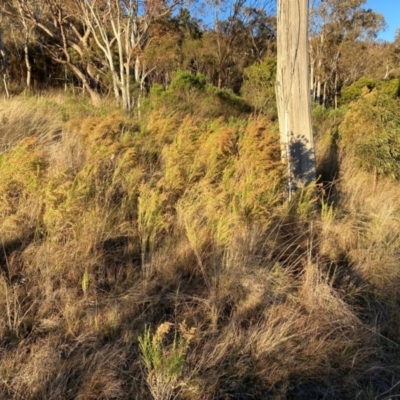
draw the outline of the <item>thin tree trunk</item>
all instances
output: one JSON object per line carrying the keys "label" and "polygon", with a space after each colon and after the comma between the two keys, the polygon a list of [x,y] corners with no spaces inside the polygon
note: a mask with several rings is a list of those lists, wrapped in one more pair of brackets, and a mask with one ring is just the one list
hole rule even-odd
{"label": "thin tree trunk", "polygon": [[390,70],[389,67],[389,60],[387,60],[386,63],[386,69],[385,74],[383,78],[383,80],[387,80],[389,77]]}
{"label": "thin tree trunk", "polygon": [[68,90],[68,81],[67,68],[68,67],[64,66],[64,91],[67,92]]}
{"label": "thin tree trunk", "polygon": [[118,9],[117,21],[111,20],[111,23],[116,41],[117,41],[119,62],[119,85],[122,97],[122,105],[124,110],[128,112],[130,111],[129,92],[124,67],[124,54],[122,40],[121,20],[120,9]]}
{"label": "thin tree trunk", "polygon": [[289,1],[285,0],[278,0],[278,16],[277,23],[278,45],[277,86],[276,86],[279,122],[279,126],[281,138],[281,150],[283,161],[288,163],[290,179],[293,186],[289,188],[289,193],[310,183],[316,179],[314,144],[311,121],[311,105],[309,71],[308,32],[308,0]]}
{"label": "thin tree trunk", "polygon": [[334,89],[334,105],[335,111],[338,107],[338,74],[336,69],[335,72]]}
{"label": "thin tree trunk", "polygon": [[4,87],[6,94],[6,98],[9,100],[10,96],[8,88],[8,78],[9,74],[8,61],[3,45],[2,37],[1,34],[1,30],[0,33],[0,47],[1,63],[3,64],[1,69],[3,69],[3,81]]}
{"label": "thin tree trunk", "polygon": [[313,99],[315,95],[314,87],[315,89],[314,80],[314,63],[315,62],[311,63],[310,74],[310,94]]}
{"label": "thin tree trunk", "polygon": [[0,32],[0,51],[1,59],[5,73],[9,74],[8,73],[8,60],[6,54],[4,50],[4,48],[1,35],[1,30]]}
{"label": "thin tree trunk", "polygon": [[25,33],[24,40],[24,55],[26,70],[26,88],[29,89],[31,88],[32,80],[32,67],[31,62],[29,59],[29,43],[30,31],[28,25],[25,20],[25,18],[21,18],[24,26]]}
{"label": "thin tree trunk", "polygon": [[139,83],[140,81],[140,60],[138,56],[137,56],[135,60],[135,67],[134,71],[135,77],[135,82]]}
{"label": "thin tree trunk", "polygon": [[316,99],[319,105],[320,104],[321,106],[321,99],[322,101],[321,94],[321,82],[319,76],[318,79],[316,94]]}
{"label": "thin tree trunk", "polygon": [[81,80],[82,84],[84,90],[87,90],[91,99],[93,105],[98,107],[101,103],[101,98],[98,92],[95,90],[91,88],[90,83],[86,75],[73,64],[71,63],[67,63],[68,66],[75,75]]}
{"label": "thin tree trunk", "polygon": [[29,40],[31,32],[31,30],[29,27],[26,19],[23,12],[21,3],[18,3],[19,12],[21,17],[21,21],[24,29],[24,59],[27,70],[26,77],[26,88],[28,89],[32,88],[31,87],[32,67],[30,62],[29,55]]}
{"label": "thin tree trunk", "polygon": [[26,33],[24,43],[24,54],[25,64],[27,69],[26,80],[26,86],[28,90],[29,88],[30,90],[31,86],[32,68],[29,57],[29,46],[28,48],[29,40],[29,36],[27,31]]}
{"label": "thin tree trunk", "polygon": [[334,89],[334,106],[336,110],[338,107],[338,89],[339,75],[338,71],[341,54],[342,53],[338,52],[335,62],[335,70]]}

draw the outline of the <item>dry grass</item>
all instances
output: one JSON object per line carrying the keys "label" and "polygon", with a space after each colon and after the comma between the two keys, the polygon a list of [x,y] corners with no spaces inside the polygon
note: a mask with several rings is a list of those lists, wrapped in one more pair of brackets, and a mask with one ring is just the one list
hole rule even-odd
{"label": "dry grass", "polygon": [[[190,343],[180,355],[183,365],[166,397],[185,399],[318,399],[370,399],[397,393],[396,380],[400,376],[397,364],[400,317],[398,309],[399,204],[397,183],[380,180],[374,192],[369,175],[354,169],[348,159],[342,161],[342,177],[337,186],[337,202],[316,207],[315,191],[304,192],[287,205],[283,200],[283,174],[276,134],[270,122],[263,118],[202,120],[174,116],[166,110],[157,110],[139,122],[119,112],[98,113],[71,109],[66,124],[59,120],[60,137],[43,140],[32,131],[26,139],[13,141],[0,156],[1,273],[0,282],[0,352],[0,397],[6,399],[151,399],[152,371],[143,364],[138,339],[149,325],[154,333],[165,322],[171,328],[163,337],[161,354],[172,354],[180,325],[193,329]],[[46,108],[37,107],[42,132],[52,132],[54,120],[45,120]],[[14,127],[16,99],[0,105]],[[19,104],[31,105],[32,99],[18,100]]]}

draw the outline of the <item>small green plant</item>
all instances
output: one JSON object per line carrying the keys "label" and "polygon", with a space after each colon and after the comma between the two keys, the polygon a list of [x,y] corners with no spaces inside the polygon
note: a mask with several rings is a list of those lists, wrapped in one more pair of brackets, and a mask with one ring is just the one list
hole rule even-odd
{"label": "small green plant", "polygon": [[179,325],[179,333],[176,331],[172,343],[169,347],[165,342],[166,337],[170,331],[173,324],[166,321],[159,326],[153,335],[149,326],[146,327],[143,335],[138,338],[142,360],[147,370],[147,383],[154,400],[170,400],[182,382],[183,369],[188,348],[195,332],[195,328],[188,329],[184,323]]}
{"label": "small green plant", "polygon": [[334,220],[334,209],[333,204],[328,204],[330,203],[323,199],[321,201],[321,220],[324,222],[328,223]]}
{"label": "small green plant", "polygon": [[307,221],[313,214],[315,210],[317,200],[316,193],[316,188],[315,184],[313,184],[294,192],[291,201],[289,202],[289,206],[290,214],[300,220]]}

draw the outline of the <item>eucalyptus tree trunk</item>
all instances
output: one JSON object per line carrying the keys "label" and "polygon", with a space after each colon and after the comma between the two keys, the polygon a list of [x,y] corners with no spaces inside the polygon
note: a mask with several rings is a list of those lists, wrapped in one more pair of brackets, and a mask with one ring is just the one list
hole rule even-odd
{"label": "eucalyptus tree trunk", "polygon": [[24,53],[24,58],[27,71],[26,74],[26,88],[29,89],[31,88],[32,72],[32,67],[29,56],[29,42],[32,30],[32,26],[31,28],[28,24],[28,22],[24,16],[21,3],[17,3],[19,12],[20,14],[22,24],[24,31],[24,47],[23,45]]}
{"label": "eucalyptus tree trunk", "polygon": [[315,96],[315,78],[314,74],[315,68],[314,69],[315,64],[314,60],[312,60],[310,68],[310,92],[311,98],[314,98]]}
{"label": "eucalyptus tree trunk", "polygon": [[74,73],[75,77],[76,76],[80,79],[82,83],[83,89],[87,91],[91,99],[92,104],[96,107],[100,105],[102,101],[101,97],[97,91],[91,87],[91,85],[88,77],[75,65],[69,61],[64,64]]}
{"label": "eucalyptus tree trunk", "polygon": [[306,186],[316,179],[315,155],[311,119],[311,102],[309,72],[308,34],[308,0],[278,0],[278,17],[277,24],[278,46],[277,79],[276,91],[281,142],[281,152],[283,161],[288,164],[289,186],[289,197],[293,190]]}
{"label": "eucalyptus tree trunk", "polygon": [[2,77],[5,91],[7,100],[10,97],[8,89],[8,79],[9,75],[8,64],[8,60],[3,46],[2,35],[2,31],[0,26],[0,70],[3,76]]}

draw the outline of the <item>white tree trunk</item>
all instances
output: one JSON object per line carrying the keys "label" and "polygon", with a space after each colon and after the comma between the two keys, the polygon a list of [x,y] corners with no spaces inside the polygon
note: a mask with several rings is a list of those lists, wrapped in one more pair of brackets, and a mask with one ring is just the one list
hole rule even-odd
{"label": "white tree trunk", "polygon": [[318,76],[317,90],[316,93],[317,93],[316,96],[316,100],[321,106],[321,82]]}
{"label": "white tree trunk", "polygon": [[3,45],[1,31],[0,32],[0,57],[1,55],[0,64],[0,70],[2,70],[3,74],[3,82],[6,95],[6,99],[10,99],[10,96],[8,88],[8,78],[9,74],[8,67],[8,61]]}
{"label": "white tree trunk", "polygon": [[24,54],[25,64],[27,69],[26,80],[26,88],[29,89],[31,88],[32,70],[32,68],[29,57],[29,37],[27,32],[24,41]]}
{"label": "white tree trunk", "polygon": [[316,179],[316,173],[314,147],[311,119],[311,102],[309,72],[308,31],[308,0],[278,0],[278,17],[277,24],[278,46],[277,83],[277,100],[282,157],[284,162],[288,163],[289,177],[289,193],[310,183]]}
{"label": "white tree trunk", "polygon": [[313,99],[315,96],[315,92],[314,87],[315,89],[314,80],[314,62],[311,63],[310,74],[310,94]]}
{"label": "white tree trunk", "polygon": [[68,63],[66,64],[69,68],[82,82],[83,90],[87,90],[90,96],[93,105],[98,107],[101,103],[101,98],[98,92],[95,90],[91,88],[89,80],[87,76],[81,71],[72,63]]}

